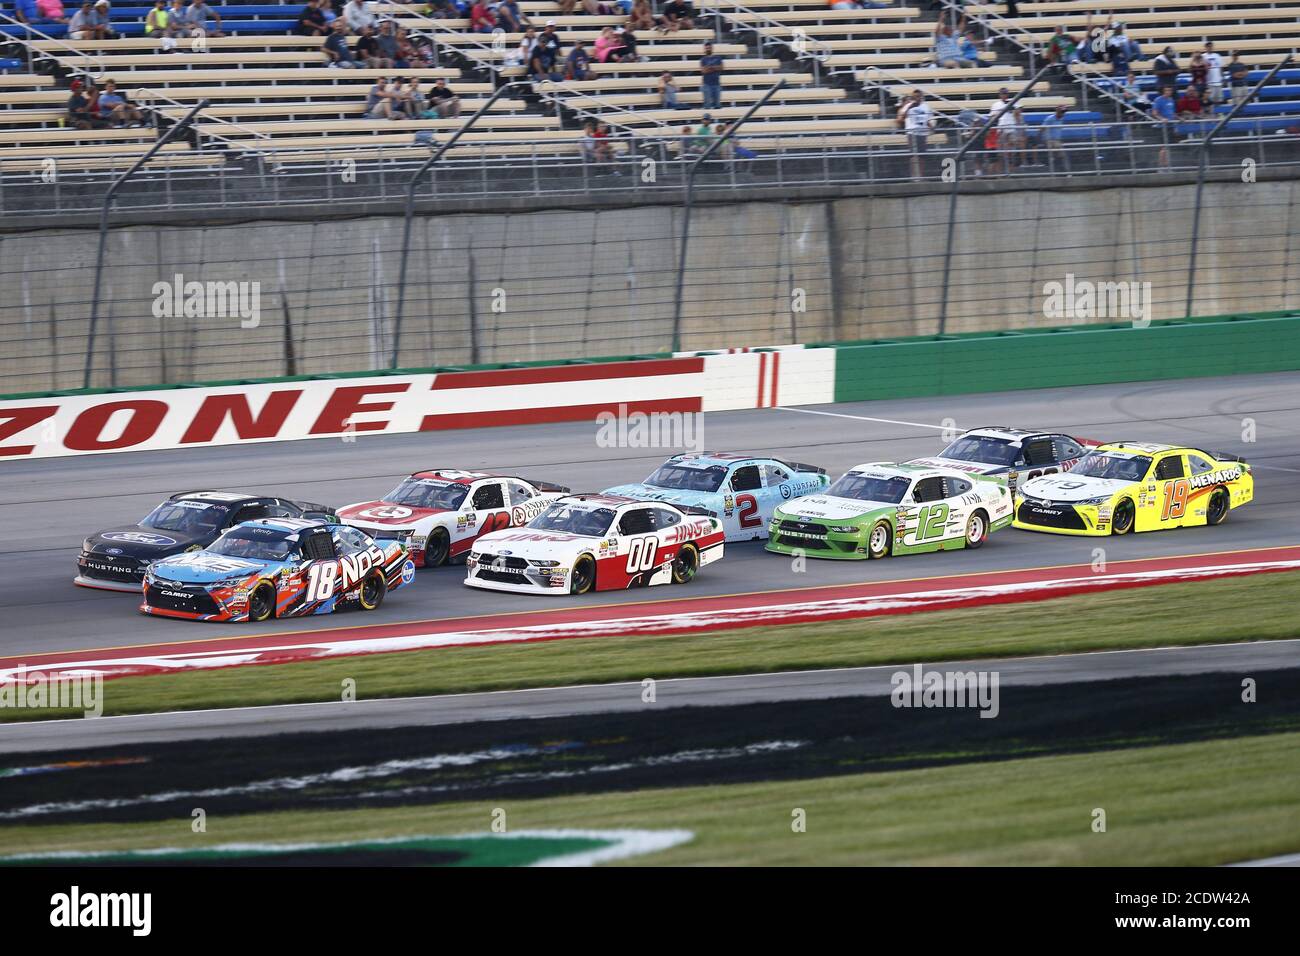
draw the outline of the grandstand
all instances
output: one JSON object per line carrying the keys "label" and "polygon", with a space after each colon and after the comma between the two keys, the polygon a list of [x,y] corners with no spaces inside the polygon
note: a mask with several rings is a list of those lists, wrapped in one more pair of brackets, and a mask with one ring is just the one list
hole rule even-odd
{"label": "grandstand", "polygon": [[[591,63],[591,78],[532,80],[515,54],[523,34],[471,32],[469,19],[435,18],[424,4],[368,3],[377,22],[391,20],[423,54],[405,67],[340,69],[330,67],[320,38],[296,33],[299,4],[235,3],[216,4],[223,35],[144,37],[145,5],[111,8],[112,40],[70,39],[66,23],[19,18],[25,2],[0,7],[0,182],[28,184],[118,174],[148,151],[162,129],[207,99],[191,134],[165,146],[145,171],[209,176],[226,168],[273,178],[319,172],[342,160],[367,168],[418,163],[504,84],[514,83],[458,141],[447,160],[487,164],[567,164],[594,157],[582,124],[588,120],[607,123],[613,147],[606,160],[652,155],[668,160],[688,158],[701,128],[740,120],[780,79],[784,86],[747,120],[741,133],[747,170],[758,174],[769,157],[783,161],[779,176],[831,174],[868,179],[908,178],[908,139],[894,116],[899,104],[914,88],[923,90],[939,119],[928,139],[932,149],[957,146],[961,135],[1032,78],[1058,25],[1080,41],[1089,28],[1112,33],[1103,19],[1111,9],[1143,51],[1130,84],[1119,83],[1109,62],[1072,62],[1066,71],[1041,78],[1019,103],[1029,133],[1062,107],[1060,140],[1091,146],[1085,165],[1099,172],[1118,162],[1155,167],[1158,157],[1141,146],[1199,135],[1204,121],[1182,120],[1173,130],[1156,128],[1147,117],[1154,88],[1150,59],[1166,45],[1184,59],[1213,39],[1222,53],[1238,49],[1253,82],[1300,43],[1300,25],[1286,3],[1226,0],[1210,11],[1181,0],[1117,0],[1104,6],[1078,1],[1021,4],[1011,19],[1002,4],[966,4],[972,46],[961,68],[935,68],[936,11],[916,5],[834,10],[823,0],[706,0],[698,5],[693,29],[639,32],[636,58]],[[367,117],[368,96],[376,81],[410,77],[424,89],[441,77],[460,98],[460,113],[389,121]],[[1284,70],[1234,121],[1229,133],[1260,136],[1300,126],[1300,70]],[[112,80],[145,112],[143,126],[69,125],[70,84]],[[617,5],[598,15],[564,14],[556,0],[524,0],[518,6],[535,27],[553,21],[565,53],[578,40],[591,47],[606,28],[622,28],[629,20]],[[699,63],[707,42],[725,61],[718,104],[706,110]],[[675,109],[660,102],[659,77],[668,72],[679,90]],[[943,13],[955,19],[960,8],[949,1]],[[1207,117],[1231,108],[1225,103],[1209,107]]]}

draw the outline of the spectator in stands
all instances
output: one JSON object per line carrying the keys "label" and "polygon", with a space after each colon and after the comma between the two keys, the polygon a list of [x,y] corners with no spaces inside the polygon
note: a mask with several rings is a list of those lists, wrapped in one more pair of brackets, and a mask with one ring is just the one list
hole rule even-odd
{"label": "spectator in stands", "polygon": [[1181,70],[1177,62],[1177,55],[1172,47],[1166,46],[1154,60],[1152,64],[1152,72],[1155,77],[1157,90],[1161,90],[1167,86],[1177,89],[1177,78]]}
{"label": "spectator in stands", "polygon": [[974,30],[969,28],[963,34],[960,45],[960,55],[962,59],[970,61],[973,66],[977,67],[981,66],[980,53],[980,43]]}
{"label": "spectator in stands", "polygon": [[334,0],[318,0],[318,8],[323,18],[328,29],[332,29],[332,23],[336,20],[338,15],[334,8]]}
{"label": "spectator in stands", "polygon": [[326,24],[326,20],[318,5],[319,0],[308,0],[298,17],[295,29],[297,34],[312,37],[320,37],[330,31]]}
{"label": "spectator in stands", "polygon": [[535,28],[529,27],[525,32],[516,50],[506,56],[506,65],[515,66],[527,66],[531,57],[532,51],[538,41]]}
{"label": "spectator in stands", "polygon": [[1101,62],[1107,58],[1107,52],[1106,31],[1104,27],[1093,27],[1093,15],[1090,11],[1085,22],[1084,35],[1084,40],[1077,50],[1080,60],[1086,63]]}
{"label": "spectator in stands", "polygon": [[934,112],[926,101],[924,91],[915,88],[908,99],[903,102],[897,113],[896,120],[899,126],[906,131],[911,152],[911,163],[912,177],[918,180],[922,178],[922,155],[928,148],[928,138],[934,123]]}
{"label": "spectator in stands", "polygon": [[1065,106],[1057,106],[1054,111],[1042,121],[1042,137],[1046,148],[1049,164],[1053,172],[1060,171],[1068,173],[1070,169],[1069,155],[1064,148],[1064,129],[1067,111]]}
{"label": "spectator in stands", "polygon": [[1207,99],[1211,105],[1223,103],[1223,62],[1221,56],[1215,51],[1213,41],[1205,42],[1203,58],[1207,68]]}
{"label": "spectator in stands", "polygon": [[396,119],[393,113],[393,102],[394,96],[390,89],[390,85],[386,77],[379,77],[369,90],[367,100],[365,114],[366,118],[377,119]]}
{"label": "spectator in stands", "polygon": [[713,47],[712,43],[705,43],[703,54],[700,60],[700,67],[702,79],[701,91],[703,95],[703,108],[707,110],[720,108],[721,100],[721,75],[724,69],[724,62],[721,56],[713,52]]}
{"label": "spectator in stands", "polygon": [[537,45],[548,50],[552,65],[562,57],[562,44],[556,30],[556,21],[552,19],[547,21],[542,32],[537,38]]}
{"label": "spectator in stands", "polygon": [[1003,169],[1008,174],[1013,170],[1027,163],[1028,157],[1025,152],[1027,145],[1027,125],[1020,107],[1005,109],[1001,112],[998,119],[998,145],[1004,156]]}
{"label": "spectator in stands", "polygon": [[89,2],[84,2],[68,22],[68,38],[72,40],[89,40],[102,38],[100,31],[96,29],[93,20],[93,5]]}
{"label": "spectator in stands", "polygon": [[83,82],[75,79],[70,85],[70,93],[67,103],[67,120],[68,124],[78,129],[102,128],[105,124],[101,121],[96,113],[92,111],[89,97],[85,94]]}
{"label": "spectator in stands", "polygon": [[359,33],[362,27],[368,26],[374,29],[376,22],[376,17],[369,9],[366,0],[348,0],[344,7],[342,16],[348,31],[353,34]]}
{"label": "spectator in stands", "polygon": [[1123,32],[1123,25],[1119,23],[1116,33],[1112,36],[1107,45],[1107,54],[1112,67],[1112,80],[1122,85],[1127,82],[1130,70],[1131,48],[1127,39]]}
{"label": "spectator in stands", "polygon": [[155,0],[154,6],[147,14],[144,23],[144,32],[147,37],[154,38],[163,38],[169,35],[168,28],[169,14],[166,7],[165,0]]}
{"label": "spectator in stands", "polygon": [[[733,135],[729,141],[732,147],[732,153],[735,158],[744,159],[757,159],[757,153],[741,145]],[[725,134],[735,124],[729,123],[718,125],[717,130],[719,135]]]}
{"label": "spectator in stands", "polygon": [[185,13],[184,0],[171,0],[171,5],[168,11],[168,35],[174,38],[188,35],[189,31],[185,21]]}
{"label": "spectator in stands", "polygon": [[105,81],[105,87],[98,100],[101,117],[107,119],[112,125],[120,127],[129,126],[144,126],[141,112],[121,93],[117,90],[115,82],[110,79]]}
{"label": "spectator in stands", "polygon": [[421,118],[426,110],[426,98],[419,88],[418,80],[414,78],[404,78],[398,77],[395,82],[393,89],[395,96],[392,101],[394,111],[400,115],[412,120]]}
{"label": "spectator in stands", "polygon": [[655,28],[655,18],[649,0],[635,0],[625,25],[628,29],[637,30],[649,30]]}
{"label": "spectator in stands", "polygon": [[429,0],[424,9],[424,15],[435,19],[457,19],[463,16],[462,12],[452,0]]}
{"label": "spectator in stands", "polygon": [[602,121],[597,120],[591,135],[594,157],[597,162],[611,162],[614,158],[614,154],[608,125]]}
{"label": "spectator in stands", "polygon": [[640,62],[643,58],[638,51],[638,45],[639,41],[634,32],[631,28],[617,27],[614,32],[620,37],[623,47],[622,62]]}
{"label": "spectator in stands", "polygon": [[697,153],[703,153],[709,146],[714,136],[713,121],[712,115],[707,112],[702,116],[700,125],[694,130],[694,148]]}
{"label": "spectator in stands", "polygon": [[422,56],[419,50],[412,42],[405,28],[397,24],[395,28],[395,33],[397,56],[397,62],[408,68],[419,68],[422,64]]}
{"label": "spectator in stands", "polygon": [[534,45],[529,57],[527,71],[534,83],[559,79],[558,75],[553,75],[553,69],[555,58],[551,49],[544,45],[539,38],[538,42]]}
{"label": "spectator in stands", "polygon": [[346,25],[342,19],[336,19],[331,30],[323,44],[322,49],[327,58],[327,65],[331,67],[349,69],[359,68],[360,64],[355,60],[349,46],[346,33]]}
{"label": "spectator in stands", "polygon": [[203,0],[190,0],[189,6],[185,9],[184,22],[191,35],[204,35],[218,37],[223,35],[220,15]]}
{"label": "spectator in stands", "polygon": [[36,0],[15,0],[13,14],[13,18],[21,23],[34,25],[40,20],[41,16],[37,5]]}
{"label": "spectator in stands", "polygon": [[428,98],[432,107],[437,114],[439,118],[447,118],[458,117],[461,113],[461,102],[459,96],[448,87],[444,78],[437,78],[429,93]]}
{"label": "spectator in stands", "polygon": [[529,25],[528,19],[522,12],[516,0],[504,0],[495,8],[499,24],[507,33],[522,33]]}
{"label": "spectator in stands", "polygon": [[1007,108],[1012,98],[1009,88],[1004,87],[999,90],[999,98],[991,106],[988,114],[989,118],[997,118]]}
{"label": "spectator in stands", "polygon": [[392,63],[395,68],[402,69],[408,69],[409,63],[400,55],[398,40],[394,28],[395,24],[393,20],[385,19],[380,24],[379,32],[375,39],[379,49],[381,57]]}
{"label": "spectator in stands", "polygon": [[566,59],[565,79],[580,81],[595,78],[590,68],[590,56],[585,47],[584,41],[577,39]]}
{"label": "spectator in stands", "polygon": [[659,29],[665,33],[676,32],[683,29],[688,30],[694,29],[694,21],[695,13],[689,0],[668,0],[662,5],[659,21]]}
{"label": "spectator in stands", "polygon": [[684,124],[681,128],[672,147],[677,153],[679,159],[686,160],[697,154],[694,148],[694,142],[691,129],[689,124]]}
{"label": "spectator in stands", "polygon": [[1166,84],[1152,102],[1152,117],[1158,122],[1175,122],[1177,109],[1173,84]]}
{"label": "spectator in stands", "polygon": [[1190,81],[1189,85],[1197,87],[1200,94],[1204,94],[1207,85],[1208,67],[1201,52],[1197,52],[1193,56],[1189,66]]}
{"label": "spectator in stands", "polygon": [[[953,28],[946,20],[946,13],[940,13],[936,26],[934,36],[934,60],[937,65],[944,68],[970,68],[975,66],[977,61],[967,60],[961,56],[960,45]],[[964,19],[959,23],[959,28],[964,25]]]}
{"label": "spectator in stands", "polygon": [[1195,84],[1190,84],[1177,102],[1177,111],[1180,118],[1187,120],[1199,119],[1203,112],[1203,105],[1200,93],[1200,88]]}
{"label": "spectator in stands", "polygon": [[594,51],[597,60],[602,63],[619,61],[622,57],[623,46],[620,38],[616,35],[612,26],[605,26],[601,30],[594,43]]}
{"label": "spectator in stands", "polygon": [[679,108],[679,89],[671,73],[665,71],[660,77],[658,84],[659,99],[661,108],[675,110]]}
{"label": "spectator in stands", "polygon": [[1051,39],[1046,46],[1044,56],[1047,61],[1063,69],[1067,68],[1069,64],[1078,58],[1076,39],[1065,31],[1064,25],[1057,25]]}
{"label": "spectator in stands", "polygon": [[496,27],[496,16],[489,7],[486,0],[475,0],[470,10],[470,31],[478,33],[491,34]]}
{"label": "spectator in stands", "polygon": [[[376,37],[370,27],[363,27],[359,34],[353,50],[353,56],[358,64],[370,69],[392,69],[394,64],[383,57]],[[337,29],[345,29],[346,24],[336,19]]]}
{"label": "spectator in stands", "polygon": [[1250,70],[1248,66],[1240,60],[1240,53],[1232,50],[1230,61],[1226,69],[1231,86],[1232,102],[1234,106],[1246,100],[1250,92],[1248,77]]}
{"label": "spectator in stands", "polygon": [[40,21],[44,23],[53,23],[68,24],[68,18],[65,12],[62,0],[36,0]]}

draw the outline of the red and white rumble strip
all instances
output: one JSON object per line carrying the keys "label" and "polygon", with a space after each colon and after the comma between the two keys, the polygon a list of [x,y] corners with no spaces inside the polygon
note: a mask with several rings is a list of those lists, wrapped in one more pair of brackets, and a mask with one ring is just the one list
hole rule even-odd
{"label": "red and white rumble strip", "polygon": [[102,674],[105,678],[415,650],[503,643],[677,633],[826,621],[1004,603],[1027,602],[1074,594],[1261,573],[1300,570],[1300,547],[1278,548],[1113,562],[1105,572],[1095,572],[1090,565],[1011,570],[948,577],[880,582],[655,602],[565,608],[540,615],[527,612],[344,628],[322,632],[231,637],[202,641],[0,659],[0,682],[22,681],[38,674]]}

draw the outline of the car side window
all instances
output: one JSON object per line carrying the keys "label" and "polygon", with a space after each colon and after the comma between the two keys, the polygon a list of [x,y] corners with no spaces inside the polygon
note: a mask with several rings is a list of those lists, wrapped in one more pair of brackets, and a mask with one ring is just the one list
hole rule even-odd
{"label": "car side window", "polygon": [[973,486],[971,482],[967,480],[958,478],[947,478],[945,481],[946,497],[950,498],[959,496],[971,490]]}
{"label": "car side window", "polygon": [[1059,436],[1054,442],[1056,450],[1056,459],[1060,461],[1081,457],[1084,452],[1082,446],[1070,438],[1063,436]]}
{"label": "car side window", "polygon": [[919,480],[915,485],[913,491],[913,500],[918,503],[942,500],[944,496],[943,477],[932,477]]}
{"label": "car side window", "polygon": [[518,481],[509,481],[507,484],[512,505],[522,503],[534,497],[534,491],[527,485]]}
{"label": "car side window", "polygon": [[764,466],[765,483],[767,487],[775,487],[780,485],[781,483],[789,480],[790,476],[788,472],[779,466],[769,464]]}
{"label": "car side window", "polygon": [[635,508],[624,513],[618,524],[618,533],[622,535],[637,535],[651,532],[655,530],[650,508]]}
{"label": "car side window", "polygon": [[1202,456],[1194,454],[1188,454],[1188,461],[1190,468],[1190,472],[1195,475],[1211,472],[1216,470],[1216,466],[1211,462]]}
{"label": "car side window", "polygon": [[505,507],[501,482],[493,482],[480,486],[472,495],[472,507],[477,510],[484,510]]}
{"label": "car side window", "polygon": [[339,528],[334,531],[333,536],[336,552],[341,555],[355,554],[367,550],[370,544],[369,540],[364,534],[353,528]]}
{"label": "car side window", "polygon": [[757,490],[761,488],[761,481],[759,469],[757,465],[738,466],[733,473],[730,484],[732,490],[739,492],[744,491]]}
{"label": "car side window", "polygon": [[1185,474],[1181,455],[1169,455],[1160,461],[1156,468],[1155,479],[1164,480],[1182,478]]}
{"label": "car side window", "polygon": [[662,508],[657,508],[653,510],[653,519],[655,528],[659,530],[671,527],[681,522],[681,517],[679,513]]}
{"label": "car side window", "polygon": [[1035,439],[1026,443],[1024,447],[1024,453],[1027,464],[1031,466],[1052,464],[1055,460],[1053,442],[1049,439]]}

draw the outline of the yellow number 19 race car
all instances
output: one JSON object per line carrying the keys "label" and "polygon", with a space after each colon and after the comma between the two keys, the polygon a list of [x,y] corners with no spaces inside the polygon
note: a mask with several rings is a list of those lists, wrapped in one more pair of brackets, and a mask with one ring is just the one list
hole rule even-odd
{"label": "yellow number 19 race car", "polygon": [[1208,453],[1197,449],[1149,443],[1123,442],[1098,446],[1066,472],[1031,479],[1016,490],[1014,527],[1063,534],[1088,535],[1122,534],[1188,526],[1217,525],[1226,520],[1229,510],[1253,500],[1253,479],[1250,466],[1236,456]]}

